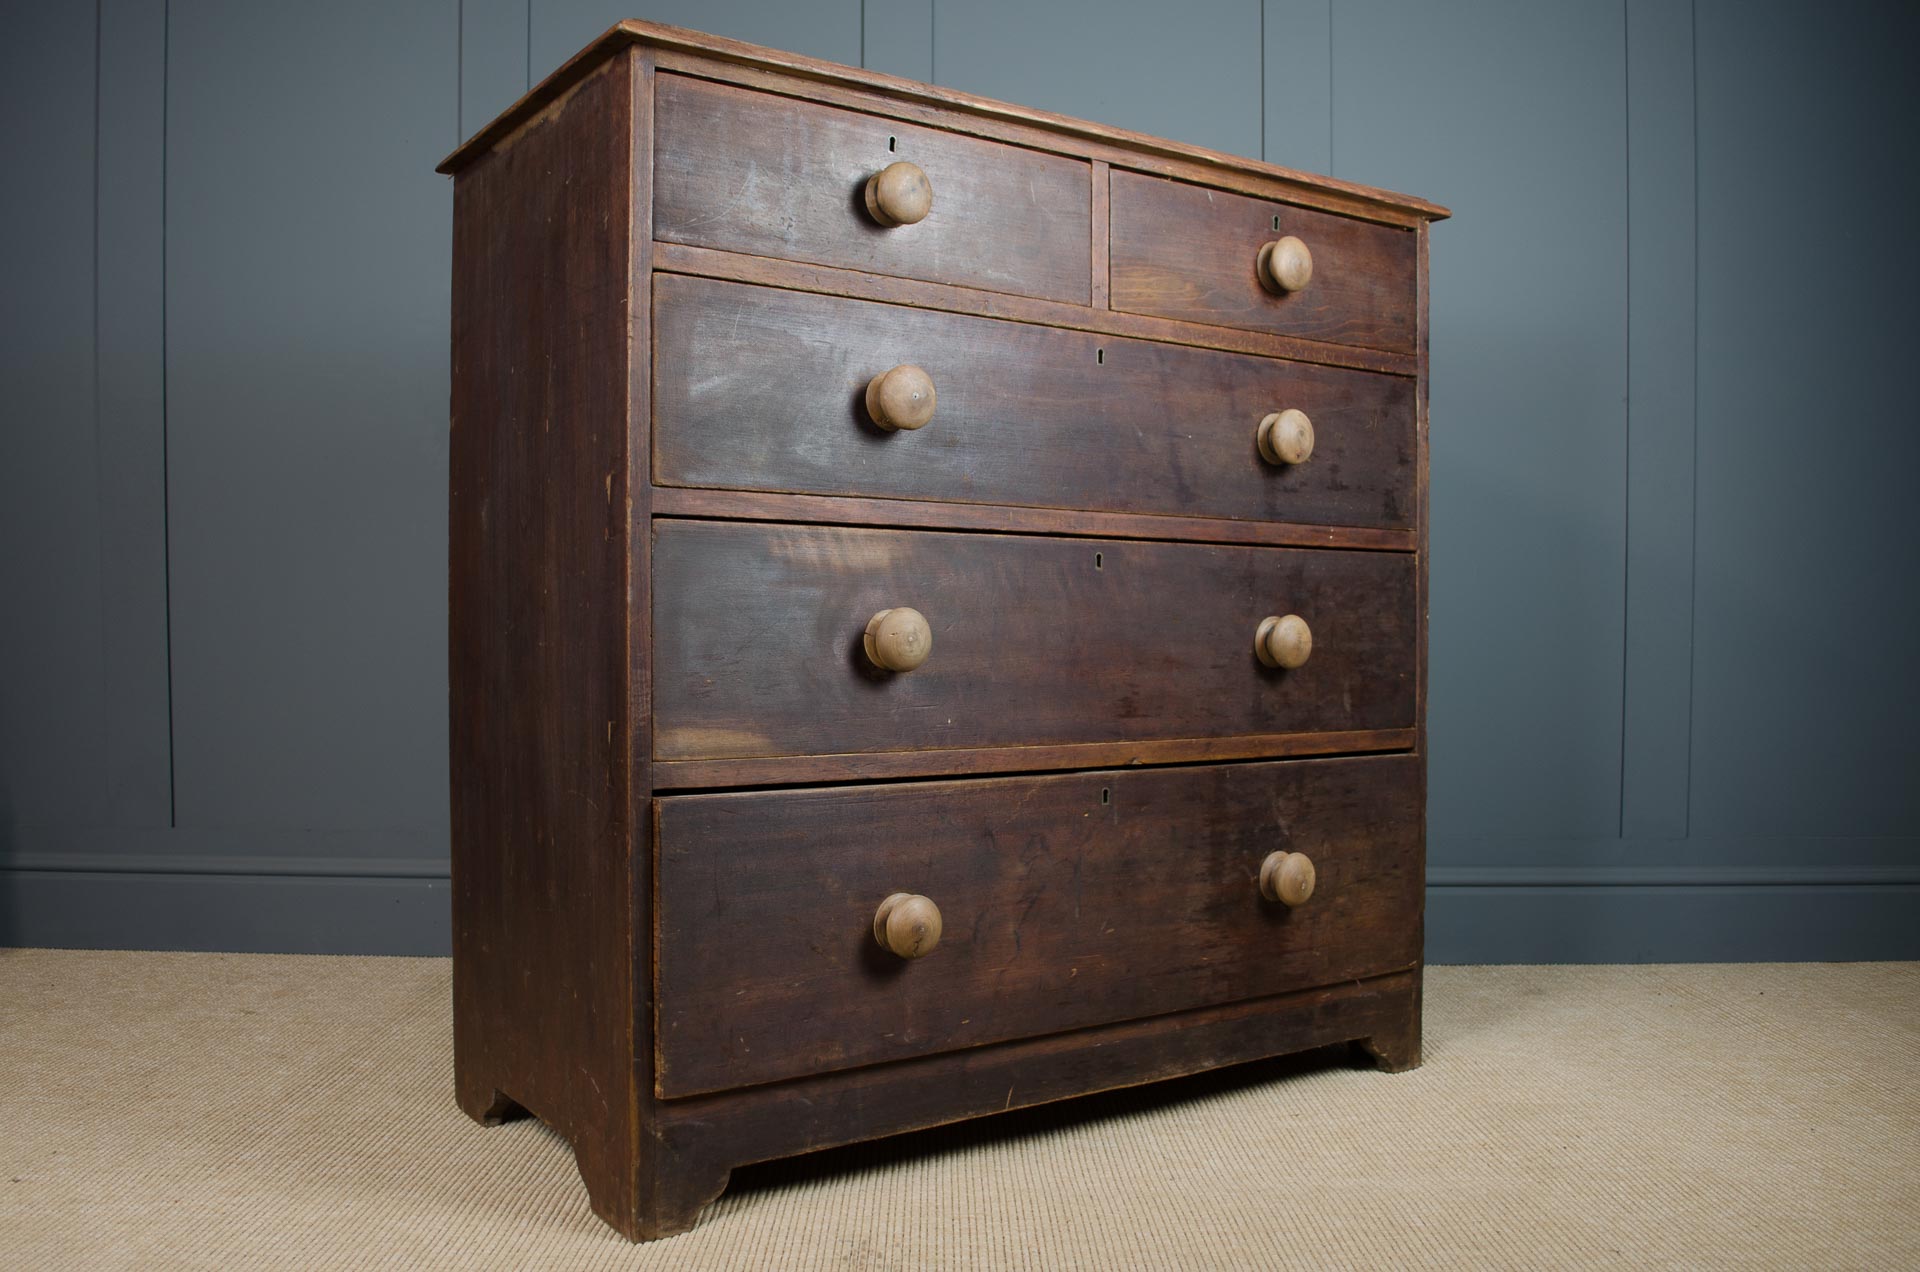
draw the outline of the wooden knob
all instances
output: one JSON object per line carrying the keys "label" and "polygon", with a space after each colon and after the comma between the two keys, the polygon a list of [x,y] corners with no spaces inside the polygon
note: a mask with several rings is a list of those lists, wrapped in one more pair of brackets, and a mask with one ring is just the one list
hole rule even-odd
{"label": "wooden knob", "polygon": [[879,224],[890,227],[917,223],[929,214],[933,196],[930,182],[923,170],[913,163],[898,160],[870,178],[865,188],[865,201],[870,213]]}
{"label": "wooden knob", "polygon": [[1290,907],[1297,907],[1309,899],[1314,891],[1316,876],[1315,869],[1310,859],[1304,853],[1278,851],[1268,854],[1262,864],[1259,877],[1260,891],[1266,899],[1279,901]]}
{"label": "wooden knob", "polygon": [[868,658],[877,666],[885,670],[902,673],[912,671],[926,661],[932,650],[931,628],[925,617],[913,608],[899,607],[881,611],[873,616],[865,629],[864,646]]}
{"label": "wooden knob", "polygon": [[918,430],[931,420],[937,405],[936,392],[930,376],[918,366],[902,364],[874,377],[867,386],[865,400],[868,413],[875,424],[886,430]]}
{"label": "wooden knob", "polygon": [[[926,896],[895,892],[880,904],[874,918],[873,929],[875,940],[885,949],[903,959],[916,959],[929,953],[937,946],[942,934],[942,918],[938,907]],[[1309,891],[1311,883],[1309,866]]]}
{"label": "wooden knob", "polygon": [[1312,648],[1312,634],[1305,620],[1296,615],[1289,614],[1284,616],[1270,616],[1262,620],[1257,631],[1255,648],[1260,661],[1269,667],[1296,669],[1308,661]]}
{"label": "wooden knob", "polygon": [[1264,459],[1275,465],[1296,465],[1306,462],[1311,456],[1314,445],[1314,434],[1310,418],[1300,410],[1290,408],[1265,416],[1257,429],[1257,448]]}
{"label": "wooden knob", "polygon": [[1257,269],[1263,283],[1283,293],[1297,292],[1305,288],[1311,280],[1313,265],[1311,253],[1303,241],[1292,235],[1263,245],[1258,254]]}

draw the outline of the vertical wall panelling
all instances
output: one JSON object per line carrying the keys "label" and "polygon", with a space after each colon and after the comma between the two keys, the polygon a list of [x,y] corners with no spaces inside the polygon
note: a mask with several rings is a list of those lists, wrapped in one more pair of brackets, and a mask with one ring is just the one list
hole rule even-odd
{"label": "vertical wall panelling", "polygon": [[1628,423],[1626,628],[1620,833],[1627,838],[1678,839],[1686,835],[1692,662],[1695,300],[1693,7],[1664,0],[1627,0],[1629,395]]}
{"label": "vertical wall panelling", "polygon": [[933,0],[866,0],[862,5],[862,65],[867,68],[924,82],[934,80],[933,53]]}
{"label": "vertical wall panelling", "polygon": [[529,88],[529,0],[459,0],[459,62],[457,138],[446,147],[449,151],[517,100]]}
{"label": "vertical wall panelling", "polygon": [[1435,228],[1432,250],[1431,858],[1436,865],[1539,864],[1545,844],[1618,835],[1625,548],[1627,243],[1624,17],[1619,5],[1543,6],[1520,0],[1463,7],[1407,2],[1336,6],[1333,22],[1334,155],[1342,178],[1420,192],[1453,208],[1454,219]]}
{"label": "vertical wall panelling", "polygon": [[1247,156],[1260,156],[1261,9],[1249,0],[1194,0],[1175,6],[1148,0],[1056,0],[1039,6],[1028,0],[975,0],[934,6],[934,42],[939,80],[945,86]]}
{"label": "vertical wall panelling", "polygon": [[1809,0],[1430,5],[1411,0],[1211,0],[1197,4],[896,0],[453,0],[299,8],[186,0],[17,5],[0,48],[0,104],[25,126],[0,136],[9,185],[0,211],[0,732],[0,944],[442,953],[447,948],[445,574],[449,186],[433,162],[617,18],[651,18],[957,87],[1436,198],[1457,212],[1433,234],[1432,956],[1435,960],[1909,957],[1920,882],[1920,664],[1909,648],[1920,617],[1920,542],[1907,529],[1920,437],[1905,376],[1907,298],[1920,293],[1920,241],[1905,223],[1920,177],[1898,146],[1920,114],[1920,89],[1906,64],[1920,21],[1907,6],[1863,6],[1839,22]]}
{"label": "vertical wall panelling", "polygon": [[28,827],[103,821],[102,759],[106,726],[101,540],[97,523],[100,461],[95,430],[94,277],[96,14],[92,4],[18,6],[10,9],[0,47],[0,110],[11,125],[0,132],[0,170],[8,174],[0,209],[0,385],[6,419],[0,436],[0,660],[0,853],[14,856]]}
{"label": "vertical wall panelling", "polygon": [[286,840],[264,832],[321,830],[411,836],[417,856],[444,858],[447,835],[446,521],[450,188],[431,168],[446,151],[457,89],[457,0],[397,7],[374,0],[307,8],[171,0],[168,42],[166,316],[176,816],[182,828],[260,831],[260,852],[285,852]]}
{"label": "vertical wall panelling", "polygon": [[1332,134],[1332,0],[1265,0],[1262,6],[1263,40],[1263,157],[1269,162],[1312,172],[1333,175]]}
{"label": "vertical wall panelling", "polygon": [[1699,240],[1698,488],[1691,831],[1743,841],[1775,867],[1920,867],[1920,658],[1920,537],[1914,533],[1914,482],[1920,459],[1912,370],[1913,299],[1920,294],[1920,241],[1911,218],[1920,188],[1911,142],[1920,102],[1911,56],[1920,43],[1920,11],[1909,5],[1862,6],[1840,14],[1810,3],[1702,1],[1698,6]]}
{"label": "vertical wall panelling", "polygon": [[861,0],[531,0],[531,76],[535,83],[620,19],[642,19],[685,27],[851,65],[860,65]]}
{"label": "vertical wall panelling", "polygon": [[163,219],[164,180],[165,0],[104,0],[100,8],[97,152],[96,298],[97,488],[104,697],[112,719],[102,738],[107,807],[116,826],[167,827],[172,816],[166,555]]}

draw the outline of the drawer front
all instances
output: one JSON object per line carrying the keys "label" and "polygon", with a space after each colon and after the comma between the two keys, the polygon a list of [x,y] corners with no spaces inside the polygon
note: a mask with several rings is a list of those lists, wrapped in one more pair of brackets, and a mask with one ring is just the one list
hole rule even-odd
{"label": "drawer front", "polygon": [[[1416,621],[1413,554],[1207,545],[661,519],[654,523],[654,756],[672,761],[1406,728],[1413,725]],[[911,672],[880,672],[863,651],[868,620],[894,606],[919,610],[931,627],[932,655]],[[1269,668],[1255,655],[1255,636],[1263,617],[1291,614],[1303,617],[1313,633],[1310,659],[1294,671]]]}
{"label": "drawer front", "polygon": [[[1302,989],[1412,967],[1421,952],[1420,784],[1416,757],[1390,756],[661,798],[657,806],[657,1082],[663,1096],[687,1095]],[[932,952],[908,962],[877,945],[872,926],[880,901],[899,891],[928,897],[938,908],[944,931]],[[1306,853],[1317,874],[1312,895],[1295,909],[1261,896],[1261,863],[1273,851]]]}
{"label": "drawer front", "polygon": [[[1087,163],[900,122],[672,75],[661,75],[656,89],[655,236],[666,241],[1081,304],[1090,299],[1091,176]],[[864,194],[868,179],[893,162],[910,162],[923,169],[932,187],[931,209],[918,223],[883,227],[867,209]]]}
{"label": "drawer front", "polygon": [[[1414,232],[1118,170],[1111,173],[1111,303],[1117,310],[1411,353],[1415,343],[1417,246]],[[1302,240],[1312,257],[1311,277],[1303,289],[1283,294],[1262,284],[1257,263],[1261,247],[1286,235]]]}
{"label": "drawer front", "polygon": [[[655,283],[654,476],[659,484],[1005,504],[1388,528],[1410,528],[1416,513],[1413,379],[681,276],[659,276]],[[872,423],[862,402],[869,380],[902,363],[921,367],[932,380],[937,400],[932,420],[916,430],[886,431]],[[1263,459],[1255,438],[1264,417],[1290,408],[1306,413],[1314,440],[1306,462],[1279,465]]]}

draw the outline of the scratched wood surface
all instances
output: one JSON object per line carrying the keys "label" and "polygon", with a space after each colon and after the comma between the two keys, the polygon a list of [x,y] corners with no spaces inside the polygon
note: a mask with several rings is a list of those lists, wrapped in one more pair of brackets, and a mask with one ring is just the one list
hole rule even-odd
{"label": "scratched wood surface", "polygon": [[449,614],[455,1088],[462,1109],[483,1122],[531,1109],[568,1138],[600,1212],[625,1231],[635,1232],[634,1006],[629,852],[634,823],[624,725],[629,707],[626,647],[627,266],[634,69],[624,57],[607,64],[544,126],[465,172],[455,188]]}
{"label": "scratched wood surface", "polygon": [[[661,240],[1084,304],[1089,300],[1090,178],[1086,162],[683,77],[662,75],[657,92],[654,228]],[[895,160],[916,163],[934,187],[931,212],[917,224],[883,228],[868,213],[862,195],[868,179]]]}
{"label": "scratched wood surface", "polygon": [[[666,520],[654,531],[655,760],[679,760],[1404,728],[1414,720],[1414,560],[1407,554]],[[932,624],[932,656],[912,673],[879,673],[866,661],[859,638],[872,615],[895,605],[917,608]],[[1260,619],[1289,613],[1304,616],[1315,634],[1312,659],[1296,671],[1266,668],[1253,651]]]}
{"label": "scratched wood surface", "polygon": [[[1115,309],[1195,322],[1231,326],[1404,352],[1413,351],[1416,333],[1415,280],[1418,250],[1414,232],[1117,169],[1111,183],[1111,303]],[[1313,254],[1312,278],[1306,289],[1282,297],[1263,286],[1255,270],[1260,247],[1286,234],[1300,238]]]}
{"label": "scratched wood surface", "polygon": [[[1445,212],[1431,204],[669,28],[623,23],[456,153],[451,569],[456,1078],[461,1107],[487,1122],[531,1110],[569,1138],[595,1211],[630,1239],[684,1232],[738,1164],[1321,1044],[1356,1041],[1391,1069],[1419,1061],[1423,611],[1425,360],[1424,259],[1409,228]],[[844,411],[871,358],[917,362],[936,375],[942,407],[918,435],[879,440]],[[945,907],[946,937],[928,957],[888,969],[868,926],[880,897],[923,892]],[[871,614],[901,604],[927,613],[934,655],[907,674],[877,672],[859,650]],[[926,221],[883,231],[859,198],[866,177],[896,159],[921,165],[935,190]],[[1281,232],[1300,233],[1317,253],[1311,305],[1253,294],[1252,252]],[[1317,457],[1293,473],[1253,468],[1255,413],[1291,404],[1315,416]],[[1319,895],[1294,912],[1258,900],[1258,861],[1279,846],[1315,856]],[[1314,657],[1293,673],[1262,668],[1251,645],[1260,618],[1292,611],[1313,624]],[[1194,181],[1214,187],[1209,214],[1191,218]]]}
{"label": "scratched wood surface", "polygon": [[[1419,760],[1408,755],[683,797],[658,800],[657,1079],[660,1095],[678,1096],[1260,996],[1410,968],[1420,956]],[[879,948],[871,927],[880,900],[900,891],[926,895],[941,909],[945,934],[930,955],[907,962]],[[1311,899],[1293,909],[1261,898],[1256,877],[1264,856],[1278,850],[1308,853],[1319,876]]]}
{"label": "scratched wood surface", "polygon": [[[1413,379],[704,279],[662,275],[655,280],[654,478],[660,484],[1215,517],[1281,523],[1411,528],[1416,517]],[[869,379],[903,362],[926,370],[938,396],[933,419],[917,431],[886,432],[868,419],[862,396]],[[1282,467],[1262,460],[1254,441],[1262,417],[1291,407],[1312,419],[1314,451],[1306,463]]]}

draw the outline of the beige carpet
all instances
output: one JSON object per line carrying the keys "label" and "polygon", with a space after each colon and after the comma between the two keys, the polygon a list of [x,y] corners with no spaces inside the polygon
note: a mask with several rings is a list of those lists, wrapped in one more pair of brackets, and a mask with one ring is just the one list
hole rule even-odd
{"label": "beige carpet", "polygon": [[447,962],[432,960],[0,951],[0,1266],[21,1267],[1115,1268],[1332,1267],[1917,1267],[1920,1257],[1920,965],[1433,969],[1429,977],[1427,1066],[1396,1077],[1330,1063],[1273,1063],[745,1170],[692,1234],[633,1248],[592,1219],[564,1143],[532,1121],[483,1130],[451,1102]]}

